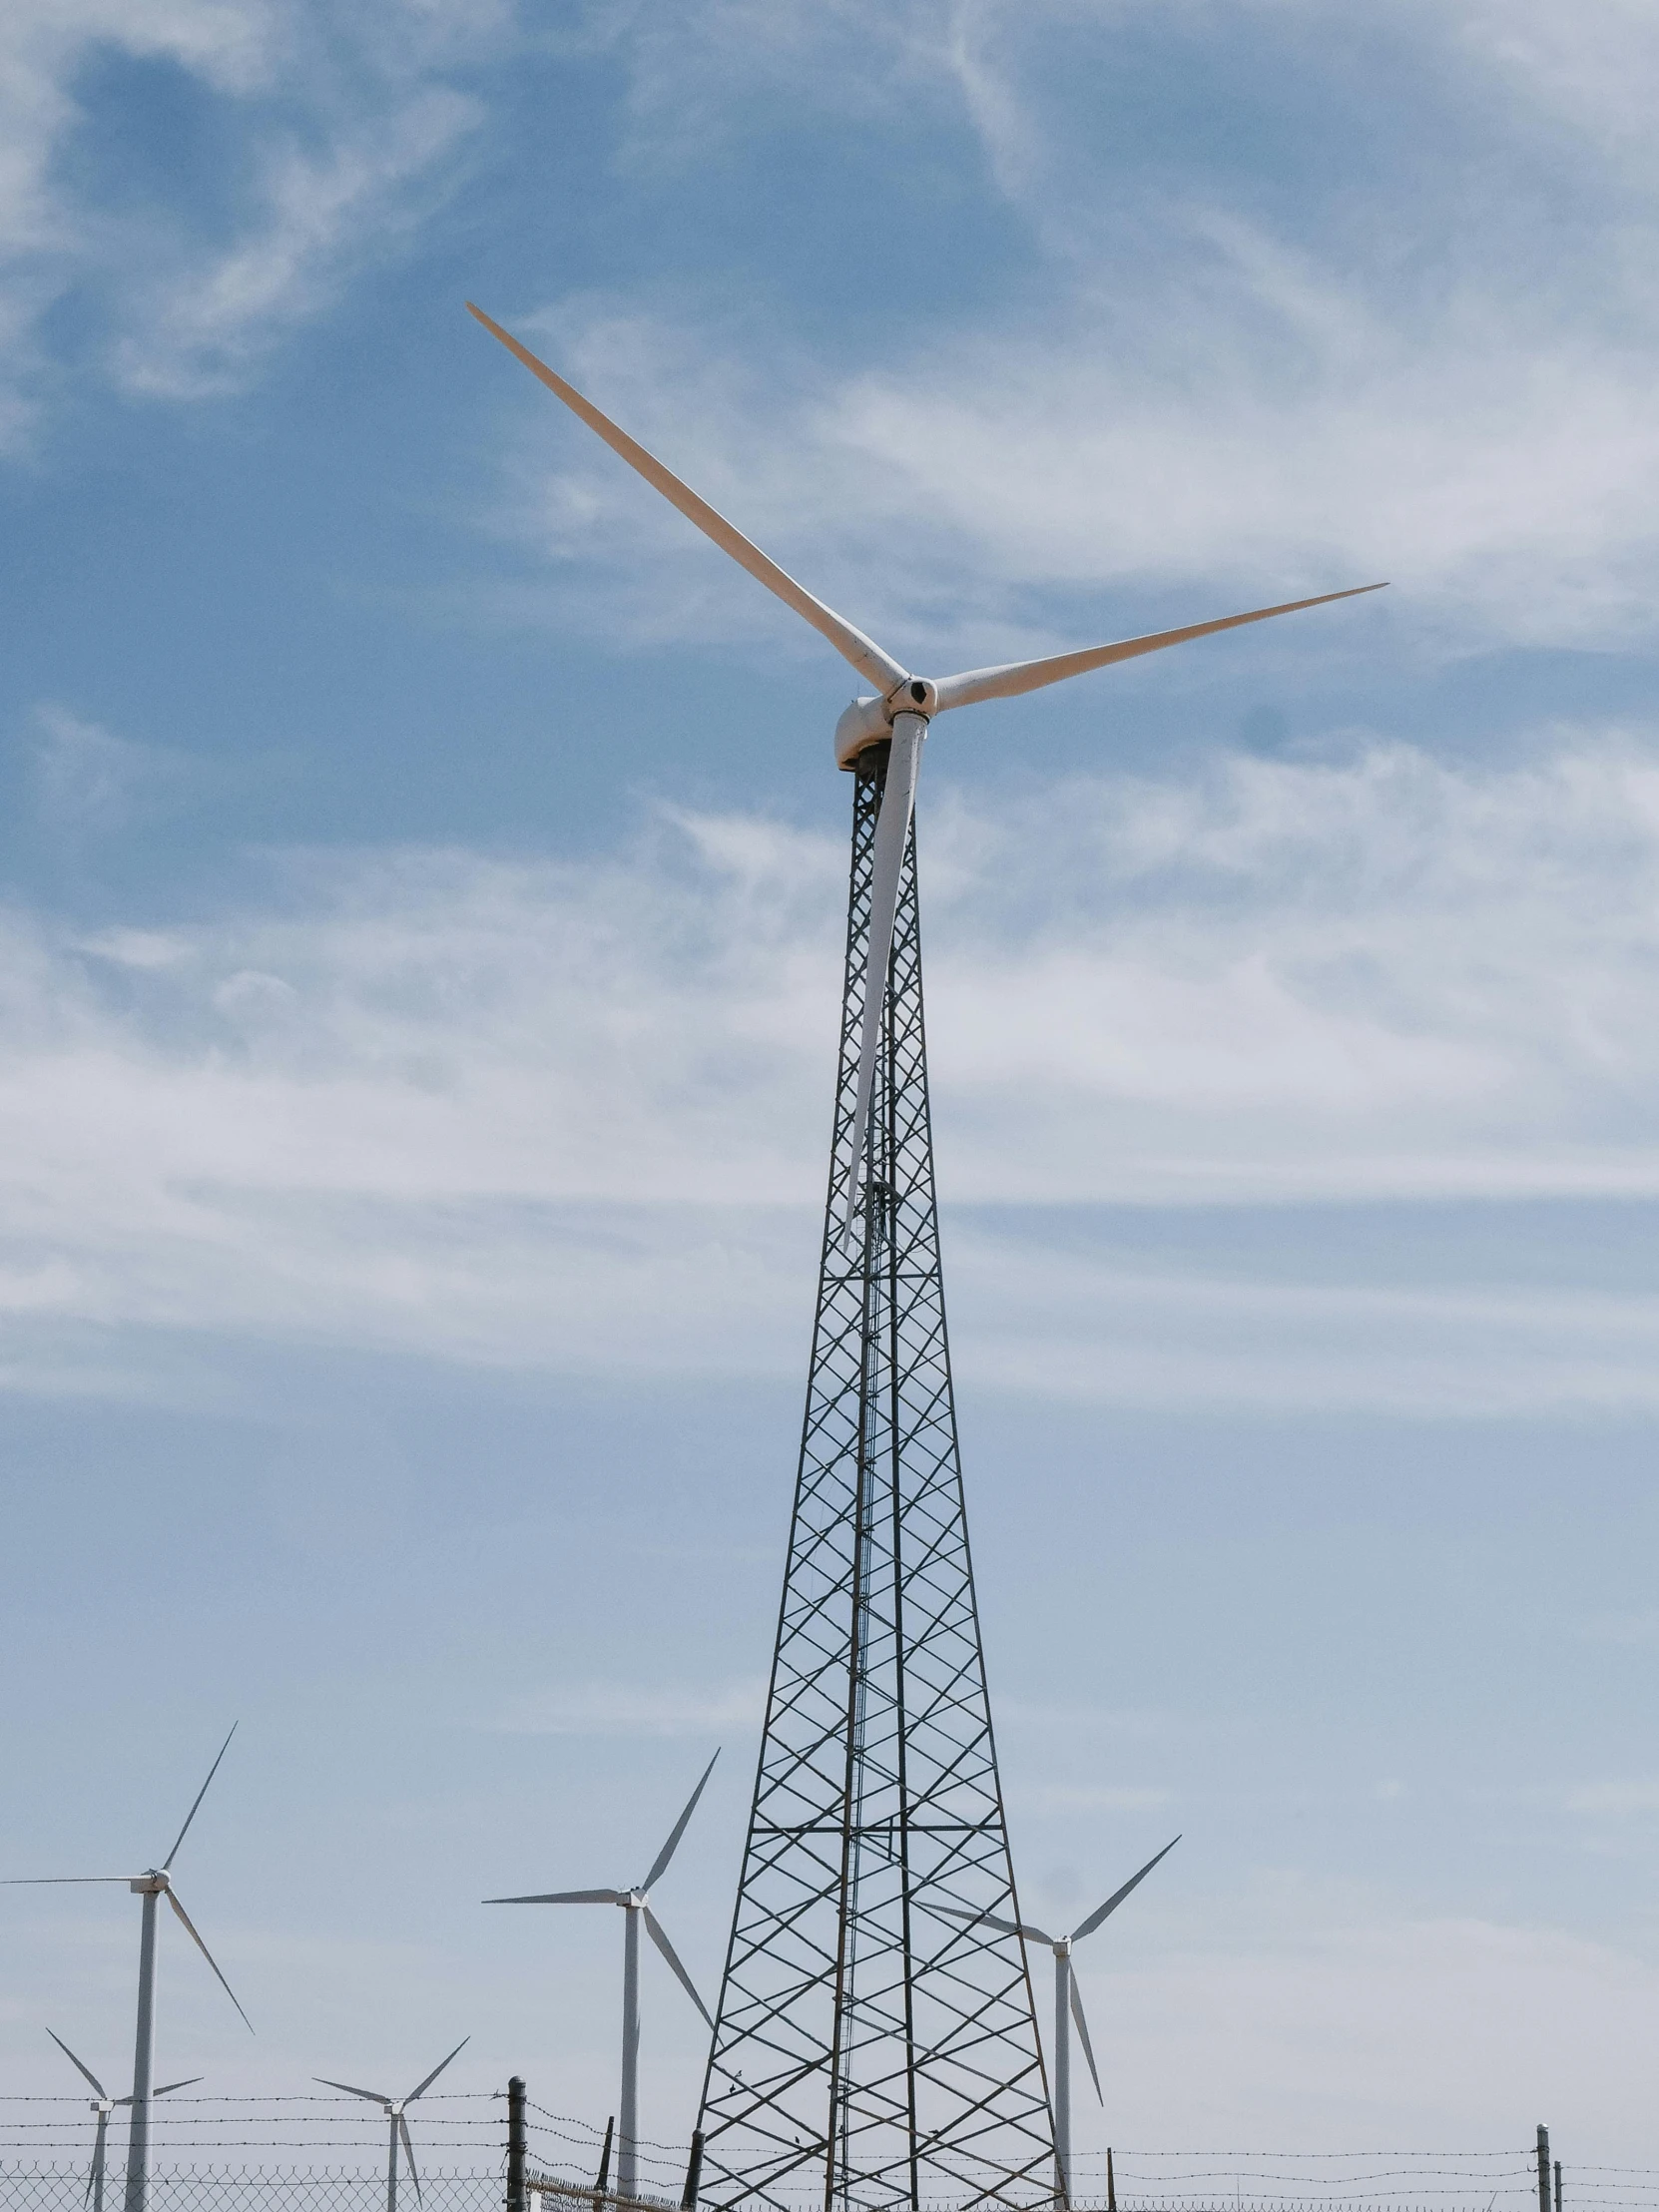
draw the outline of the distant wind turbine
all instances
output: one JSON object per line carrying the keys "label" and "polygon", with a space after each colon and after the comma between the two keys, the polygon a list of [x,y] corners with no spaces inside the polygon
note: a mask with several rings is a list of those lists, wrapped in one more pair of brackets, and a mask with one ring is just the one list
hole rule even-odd
{"label": "distant wind turbine", "polygon": [[1096,1931],[1182,1838],[1178,1835],[1066,1936],[1055,1937],[1029,1922],[1011,1923],[992,1916],[952,1912],[951,1917],[984,1924],[1051,1947],[1055,1961],[1055,2012],[1053,2066],[1054,2116],[1058,2193],[1063,2206],[1071,2204],[1070,2085],[1070,2026],[1074,2020],[1099,2100],[1104,2101],[1078,1986],[1070,1964],[1072,1946]]}
{"label": "distant wind turbine", "polygon": [[[49,2036],[96,2092],[96,2100],[90,2107],[97,2115],[93,2159],[83,2203],[90,2204],[93,2212],[103,2212],[107,2129],[110,2112],[133,2104],[133,2097],[112,2098],[91,2070],[54,2031],[46,2029]],[[152,2097],[160,2097],[200,2081],[203,2077],[188,2077],[152,2090]]]}
{"label": "distant wind turbine", "polygon": [[627,2199],[636,2195],[637,2073],[640,2028],[639,2005],[639,1928],[642,1920],[651,1938],[712,2030],[714,2021],[649,1904],[649,1895],[670,1864],[720,1754],[717,1750],[646,1876],[638,1886],[627,1890],[599,1889],[485,1900],[485,1904],[604,1904],[622,1908],[626,1913],[624,1962],[622,2070],[618,2140],[618,2194]]}
{"label": "distant wind turbine", "polygon": [[149,2102],[156,2093],[151,2087],[158,1899],[164,1896],[252,2033],[252,2023],[172,1887],[170,1870],[237,1729],[233,1725],[164,1863],[133,1877],[11,1878],[0,1886],[49,1886],[123,1883],[143,1900],[133,2088],[130,2097],[120,2101],[131,2106],[124,2212],[146,2212],[149,2138]]}
{"label": "distant wind turbine", "polygon": [[389,2131],[386,2212],[396,2212],[400,2144],[419,2203],[423,2201],[405,2114],[407,2108],[425,2092],[471,2038],[466,2036],[406,2097],[395,2099],[378,2092],[322,2077],[313,2078],[345,2093],[379,2104],[388,2114]]}

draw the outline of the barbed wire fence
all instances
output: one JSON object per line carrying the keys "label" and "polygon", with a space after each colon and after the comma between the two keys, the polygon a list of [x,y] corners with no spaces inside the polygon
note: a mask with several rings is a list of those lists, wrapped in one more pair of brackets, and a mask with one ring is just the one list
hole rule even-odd
{"label": "barbed wire fence", "polygon": [[[1537,2144],[1483,2151],[1383,2149],[1337,2152],[1120,2149],[1074,2153],[1071,2212],[1659,2212],[1659,2167],[1553,2163],[1542,2130]],[[152,2103],[148,2212],[384,2212],[387,2198],[387,2118],[361,2099],[304,2094],[240,2098],[175,2095]],[[533,2102],[516,2079],[508,2093],[429,2093],[407,2112],[416,2173],[402,2178],[408,2212],[629,2212],[629,2206],[689,2208],[698,2201],[695,2146],[642,2139],[636,2146],[637,2195],[622,2201],[611,2186],[613,2130]],[[0,2212],[88,2212],[96,2121],[87,2095],[0,2096]],[[102,2190],[104,2212],[121,2212],[126,2181],[120,2158],[125,2114],[114,2114]],[[799,2212],[822,2204],[822,2189],[802,2187]],[[958,2212],[941,2201],[928,2212]]]}

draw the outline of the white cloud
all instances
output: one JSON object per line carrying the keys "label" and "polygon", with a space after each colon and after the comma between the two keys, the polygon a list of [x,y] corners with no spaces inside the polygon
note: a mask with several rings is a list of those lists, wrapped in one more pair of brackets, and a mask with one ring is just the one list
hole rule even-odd
{"label": "white cloud", "polygon": [[[1091,779],[986,814],[935,782],[922,828],[934,1092],[945,1200],[987,1209],[950,1226],[957,1336],[986,1384],[1068,1397],[1437,1408],[1650,1405],[1659,1397],[1659,1304],[1642,1278],[1554,1236],[1548,1269],[1463,1225],[1454,1264],[1436,1244],[1368,1261],[1299,1215],[1265,1252],[1231,1239],[1215,1206],[1657,1196],[1659,756],[1633,734],[1559,735],[1513,768],[1453,769],[1393,746],[1301,765],[1230,756],[1194,780]],[[837,842],[753,820],[661,816],[631,848],[588,862],[503,862],[456,851],[291,860],[265,903],[200,923],[76,933],[15,909],[6,920],[0,1031],[0,1306],[12,1319],[14,1373],[64,1358],[40,1333],[70,1323],[331,1341],[517,1365],[789,1374],[800,1361],[816,1242],[838,973],[843,858]],[[1212,1225],[1201,1235],[1129,1232],[1161,1207]],[[1129,1206],[1115,1227],[1077,1207]]]}
{"label": "white cloud", "polygon": [[[52,351],[41,324],[52,303],[79,288],[110,321],[106,367],[129,389],[180,398],[227,389],[243,379],[265,349],[327,301],[361,256],[383,256],[448,179],[450,159],[479,112],[443,81],[458,49],[484,59],[501,34],[503,10],[377,0],[344,18],[288,0],[16,0],[0,17],[0,328],[9,369],[0,398],[0,451],[27,440]],[[73,179],[90,130],[84,84],[93,65],[111,60],[169,67],[235,120],[214,186],[169,202],[119,186],[111,196]]]}
{"label": "white cloud", "polygon": [[[1396,1288],[1328,1280],[1343,1251],[1342,1234],[1303,1220],[1267,1268],[1215,1255],[1124,1266],[1104,1236],[1084,1250],[1053,1235],[1045,1223],[992,1238],[974,1226],[950,1239],[959,1355],[977,1382],[1052,1400],[1161,1406],[1206,1403],[1267,1411],[1288,1405],[1446,1417],[1580,1410],[1659,1410],[1659,1298],[1572,1288],[1530,1296],[1477,1283],[1453,1292],[1439,1286],[1432,1257]],[[1480,1262],[1466,1254],[1455,1265],[1476,1274]]]}
{"label": "white cloud", "polygon": [[78,718],[61,707],[46,705],[37,710],[38,740],[31,769],[35,801],[43,825],[64,836],[95,836],[123,829],[179,791],[187,771],[183,756],[165,749],[141,744]]}
{"label": "white cloud", "polygon": [[1655,182],[1655,150],[1649,120],[1659,77],[1659,24],[1644,0],[1584,0],[1569,17],[1543,0],[1457,0],[1457,5],[1436,7],[1444,28],[1486,67],[1499,72],[1543,113],[1573,126],[1598,157],[1631,164],[1649,184]]}
{"label": "white cloud", "polygon": [[[1655,1189],[1655,1129],[1624,992],[1645,1001],[1653,955],[1650,891],[1659,833],[1659,782],[1635,737],[1579,740],[1563,732],[1552,748],[1503,770],[1450,768],[1406,747],[1362,747],[1347,761],[1289,763],[1226,755],[1193,780],[1084,779],[986,817],[929,824],[925,850],[944,875],[931,898],[934,937],[948,928],[948,956],[933,962],[930,1009],[957,1096],[950,1134],[957,1192],[1037,1199],[1539,1193]],[[1017,1110],[1028,1137],[1016,1150],[1005,1139]]]}
{"label": "white cloud", "polygon": [[[818,591],[901,657],[946,669],[1156,625],[1177,586],[1209,593],[1195,616],[1384,578],[1395,584],[1384,618],[1421,654],[1507,646],[1636,646],[1651,642],[1658,542],[1659,436],[1648,404],[1659,326],[1625,302],[1638,330],[1623,345],[1530,299],[1457,290],[1430,328],[1407,325],[1354,268],[1331,266],[1232,217],[1189,220],[1178,256],[1196,275],[1175,303],[1141,292],[1106,309],[1075,305],[1016,333],[955,331],[948,343],[833,380],[801,362],[783,392],[719,351],[618,302],[569,301],[539,317],[551,355],[585,390]],[[528,390],[525,430],[512,439],[506,528],[585,575],[563,608],[641,638],[796,637],[783,614]],[[1297,630],[1303,653],[1360,636],[1374,651],[1376,609]],[[1059,612],[1084,594],[1104,604],[1090,615]]]}
{"label": "white cloud", "polygon": [[[1431,644],[1645,642],[1652,634],[1659,443],[1648,401],[1659,344],[1659,299],[1648,276],[1659,219],[1651,162],[1607,163],[1605,145],[1643,146],[1659,67],[1643,9],[1603,0],[1569,30],[1539,6],[1347,10],[1347,35],[1374,39],[1420,98],[1405,120],[1466,133],[1465,181],[1501,156],[1529,189],[1425,207],[1412,168],[1292,197],[1304,219],[1243,212],[1195,166],[1179,200],[1053,99],[1057,63],[1075,47],[1091,68],[1128,36],[1202,42],[1206,24],[1251,20],[1307,100],[1347,98],[1321,7],[1270,0],[1244,10],[913,5],[594,7],[555,28],[516,25],[510,10],[378,0],[341,22],[295,0],[79,0],[65,8],[21,0],[1,30],[0,325],[13,365],[0,431],[18,441],[46,360],[40,318],[68,286],[85,286],[109,316],[108,365],[132,390],[186,398],[236,386],[294,322],[323,310],[353,267],[399,247],[452,181],[501,72],[519,69],[527,49],[614,50],[629,90],[615,124],[624,165],[703,159],[719,134],[771,128],[781,107],[867,128],[866,88],[957,105],[1032,231],[1042,283],[896,348],[894,365],[833,374],[800,356],[784,327],[676,330],[646,297],[566,300],[556,350],[753,528],[905,650],[978,655],[1071,631],[1061,598],[1223,585],[1246,594],[1390,572]],[[68,182],[88,62],[109,53],[171,64],[237,117],[218,230],[193,209],[89,198]],[[565,461],[513,525],[564,555],[658,552],[667,564],[619,585],[626,624],[663,634],[747,633],[770,620],[752,587],[680,558],[686,535],[654,515],[572,431]],[[1571,212],[1542,246],[1530,213],[1535,199]],[[544,454],[551,408],[526,389],[525,416]]]}
{"label": "white cloud", "polygon": [[[691,329],[646,296],[568,297],[541,320],[556,359],[755,535],[896,652],[956,664],[1058,639],[1083,643],[1076,597],[1135,597],[1200,586],[1250,601],[1390,575],[1398,590],[1390,621],[1427,652],[1509,645],[1651,645],[1659,581],[1659,431],[1648,399],[1659,364],[1659,173],[1650,159],[1609,162],[1609,140],[1647,149],[1659,67],[1649,10],[1605,0],[1580,21],[1527,4],[1350,8],[1334,42],[1331,9],[1312,0],[1100,10],[984,5],[758,9],[724,0],[683,10],[605,10],[654,159],[689,158],[718,128],[743,129],[786,96],[821,116],[873,71],[892,96],[959,104],[1034,240],[1031,279],[960,314],[929,311],[893,346],[838,374],[798,355],[776,318]],[[1085,83],[1107,80],[1115,46],[1158,44],[1172,73],[1242,22],[1311,113],[1353,114],[1357,142],[1380,128],[1356,85],[1385,83],[1392,133],[1436,144],[1431,177],[1410,160],[1304,179],[1263,153],[1243,195],[1194,157],[1174,187],[1166,164],[1127,158],[1091,108],[1071,114],[1064,95],[1068,55]],[[523,443],[504,472],[514,528],[567,563],[616,564],[609,616],[632,636],[786,635],[788,623],[625,480],[621,467],[525,386],[541,490],[526,492]],[[1249,81],[1228,85],[1233,126],[1245,139],[1283,125]]]}
{"label": "white cloud", "polygon": [[131,302],[131,325],[116,343],[116,372],[129,388],[159,397],[191,398],[236,388],[259,355],[295,322],[327,302],[338,283],[344,259],[371,237],[376,258],[416,222],[441,178],[440,163],[480,119],[477,103],[450,91],[414,91],[388,119],[374,119],[317,156],[296,144],[270,143],[263,153],[252,224],[227,253],[191,257],[177,274],[158,277]]}

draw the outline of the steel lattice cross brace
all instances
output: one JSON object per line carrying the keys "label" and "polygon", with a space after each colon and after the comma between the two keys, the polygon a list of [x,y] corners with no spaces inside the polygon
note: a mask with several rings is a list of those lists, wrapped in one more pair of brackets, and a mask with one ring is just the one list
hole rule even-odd
{"label": "steel lattice cross brace", "polygon": [[946,2195],[951,2201],[1025,2204],[1051,2198],[1054,2143],[1030,1982],[1019,1936],[961,1917],[1018,1918],[987,1696],[964,1509],[943,1304],[928,1108],[913,830],[906,843],[884,1005],[862,1202],[845,1236],[836,1197],[851,1169],[874,838],[887,761],[884,746],[863,755],[855,785],[849,921],[833,1150],[809,1392],[782,1610],[754,1805],[702,2112],[704,2202],[890,2206]]}

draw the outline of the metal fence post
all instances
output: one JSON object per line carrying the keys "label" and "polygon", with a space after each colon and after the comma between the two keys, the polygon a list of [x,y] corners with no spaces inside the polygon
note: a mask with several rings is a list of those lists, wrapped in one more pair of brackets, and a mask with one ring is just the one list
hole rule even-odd
{"label": "metal fence post", "polygon": [[524,2079],[515,2075],[509,2079],[507,2091],[508,2124],[506,2212],[527,2212],[525,2181],[526,2149],[526,2092]]}
{"label": "metal fence post", "polygon": [[1548,2127],[1540,2122],[1536,2130],[1536,2144],[1538,2212],[1551,2212],[1550,2197],[1550,2156]]}
{"label": "metal fence post", "polygon": [[1554,2201],[1553,2212],[1562,2212],[1562,2168],[1561,2163],[1557,2158],[1553,2165]]}
{"label": "metal fence post", "polygon": [[593,2199],[594,2212],[602,2212],[603,2202],[608,2190],[615,2124],[615,2116],[611,2115],[607,2121],[601,2159]]}
{"label": "metal fence post", "polygon": [[1108,2145],[1106,2159],[1107,2212],[1116,2212],[1115,2179],[1112,2147]]}
{"label": "metal fence post", "polygon": [[681,2212],[694,2212],[697,2203],[704,2147],[704,2131],[694,2130],[691,2140],[689,2162],[681,2202]]}

